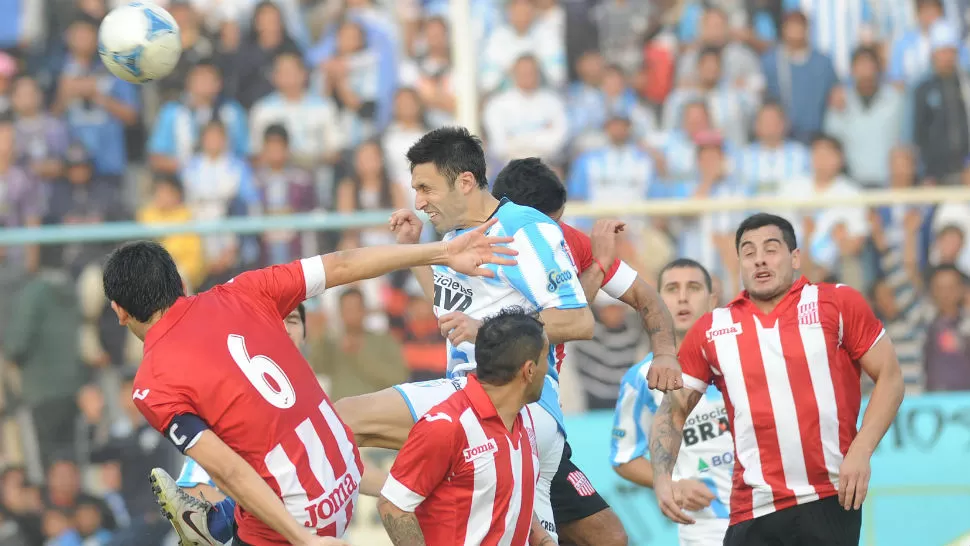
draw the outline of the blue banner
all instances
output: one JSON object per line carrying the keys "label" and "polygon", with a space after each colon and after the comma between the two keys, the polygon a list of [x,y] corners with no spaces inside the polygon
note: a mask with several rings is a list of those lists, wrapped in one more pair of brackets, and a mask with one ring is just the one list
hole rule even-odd
{"label": "blue banner", "polygon": [[[895,421],[872,458],[870,488],[863,510],[862,545],[870,546],[968,546],[970,529],[970,392],[907,397]],[[613,470],[609,462],[609,448],[613,417],[611,412],[600,411],[565,418],[574,460],[615,510],[627,529],[631,546],[678,545],[676,526],[660,514],[653,492],[621,479]]]}

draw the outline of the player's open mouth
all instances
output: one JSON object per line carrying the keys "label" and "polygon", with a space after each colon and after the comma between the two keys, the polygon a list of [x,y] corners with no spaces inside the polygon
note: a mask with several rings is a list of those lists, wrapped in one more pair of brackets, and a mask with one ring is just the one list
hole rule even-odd
{"label": "player's open mouth", "polygon": [[764,280],[768,279],[772,276],[771,272],[767,271],[762,271],[756,273],[754,278],[757,280]]}
{"label": "player's open mouth", "polygon": [[692,313],[689,309],[682,309],[677,312],[677,317],[680,318],[686,318],[690,317]]}

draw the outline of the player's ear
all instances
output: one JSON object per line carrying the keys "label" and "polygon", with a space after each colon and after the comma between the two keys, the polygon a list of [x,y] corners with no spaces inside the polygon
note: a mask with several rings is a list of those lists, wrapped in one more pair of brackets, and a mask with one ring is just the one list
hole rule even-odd
{"label": "player's ear", "polygon": [[115,302],[111,300],[110,304],[112,309],[118,317],[120,327],[121,326],[127,326],[132,317],[129,314]]}
{"label": "player's ear", "polygon": [[478,185],[472,173],[466,171],[463,172],[457,177],[456,182],[458,188],[463,194],[467,194],[478,187]]}
{"label": "player's ear", "polygon": [[793,269],[798,270],[801,268],[800,249],[797,248],[792,251],[792,265]]}

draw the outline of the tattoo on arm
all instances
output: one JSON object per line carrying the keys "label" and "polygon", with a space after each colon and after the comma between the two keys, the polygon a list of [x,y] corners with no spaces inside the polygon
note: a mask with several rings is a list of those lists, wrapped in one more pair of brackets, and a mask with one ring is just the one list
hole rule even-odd
{"label": "tattoo on arm", "polygon": [[378,510],[381,515],[383,525],[394,546],[427,546],[415,514],[402,511],[382,497],[378,501]]}
{"label": "tattoo on arm", "polygon": [[650,337],[651,346],[655,352],[663,352],[667,350],[676,351],[676,341],[672,316],[660,297],[659,293],[644,281],[638,278],[637,283],[641,285],[637,290],[636,307],[642,321],[644,329]]}
{"label": "tattoo on arm", "polygon": [[664,395],[661,404],[654,417],[651,431],[650,456],[655,474],[671,475],[682,441],[683,427],[687,417],[699,401],[702,393],[692,389],[685,388],[681,390],[669,392]]}

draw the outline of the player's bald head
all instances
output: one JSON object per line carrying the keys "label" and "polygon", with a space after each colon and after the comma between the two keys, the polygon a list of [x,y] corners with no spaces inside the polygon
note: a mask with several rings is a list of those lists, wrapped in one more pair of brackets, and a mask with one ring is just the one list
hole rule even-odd
{"label": "player's bald head", "polygon": [[542,324],[538,317],[518,307],[510,307],[504,309],[496,315],[486,318],[479,329],[475,343],[476,375],[482,383],[498,386],[507,384],[513,380],[527,362],[538,362],[546,345],[546,338]]}

